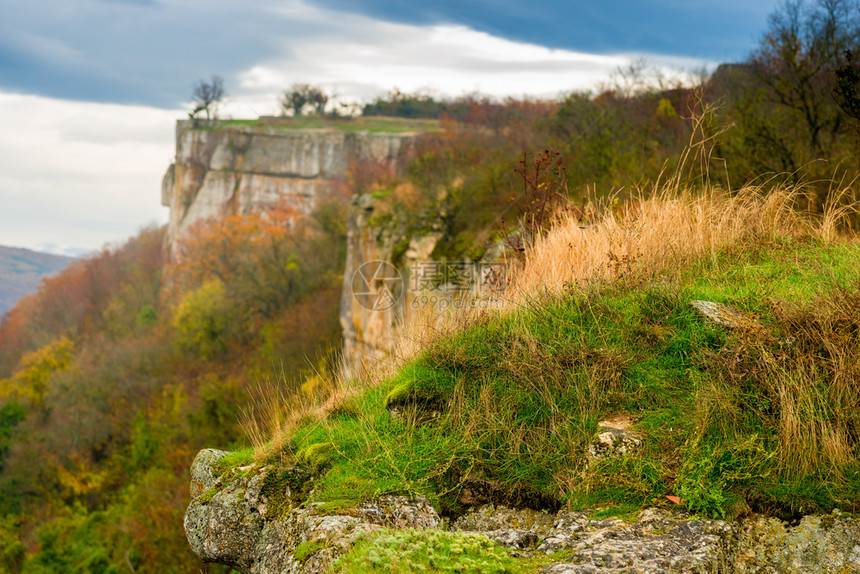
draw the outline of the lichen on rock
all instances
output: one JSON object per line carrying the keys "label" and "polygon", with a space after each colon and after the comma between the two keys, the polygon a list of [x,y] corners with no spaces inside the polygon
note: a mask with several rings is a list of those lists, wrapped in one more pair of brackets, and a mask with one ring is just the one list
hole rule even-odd
{"label": "lichen on rock", "polygon": [[[594,518],[587,512],[561,511],[555,514],[531,509],[516,509],[495,505],[485,505],[469,510],[452,524],[452,530],[474,533],[512,550],[512,556],[551,555],[555,561],[542,570],[548,574],[608,574],[612,573],[669,574],[711,573],[716,574],[815,574],[860,573],[860,519],[839,513],[806,516],[793,526],[774,518],[752,517],[740,521],[702,520],[681,512],[654,508],[643,510],[632,523],[616,518]],[[247,466],[219,472],[217,463],[230,453],[208,449],[200,452],[192,465],[191,490],[195,495],[186,513],[184,524],[191,549],[205,561],[227,564],[245,574],[315,574],[328,571],[340,557],[346,555],[361,536],[385,528],[416,531],[441,529],[443,523],[426,497],[386,496],[356,505],[347,515],[325,515],[320,512],[321,503],[312,501],[313,474],[299,466]]]}
{"label": "lichen on rock", "polygon": [[[359,505],[351,515],[326,516],[319,513],[319,503],[308,502],[313,474],[301,466],[250,466],[218,472],[217,463],[230,453],[207,449],[200,452],[192,465],[191,492],[195,494],[185,514],[184,526],[191,549],[203,560],[228,565],[246,574],[294,573],[323,573],[347,551],[361,534],[383,527],[422,529],[439,529],[440,517],[425,497],[387,496]],[[295,553],[301,548],[301,561]]]}

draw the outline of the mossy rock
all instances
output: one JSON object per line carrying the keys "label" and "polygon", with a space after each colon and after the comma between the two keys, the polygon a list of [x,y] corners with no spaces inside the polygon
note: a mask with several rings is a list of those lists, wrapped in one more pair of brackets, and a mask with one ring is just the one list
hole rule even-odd
{"label": "mossy rock", "polygon": [[447,373],[432,368],[419,362],[406,367],[400,374],[389,382],[392,386],[386,396],[385,405],[388,410],[397,409],[402,410],[411,408],[423,411],[437,411],[442,412],[447,409],[450,394],[456,383]]}
{"label": "mossy rock", "polygon": [[440,418],[447,409],[447,399],[439,393],[425,389],[418,388],[414,383],[407,382],[395,386],[386,396],[385,405],[393,418],[397,420],[405,419],[421,423],[426,422]]}
{"label": "mossy rock", "polygon": [[198,496],[198,501],[204,505],[208,504],[211,500],[219,491],[216,487],[212,487],[207,490]]}
{"label": "mossy rock", "polygon": [[322,442],[309,445],[299,450],[296,456],[298,461],[309,468],[313,474],[319,474],[330,467],[337,453],[332,443],[328,442]]}
{"label": "mossy rock", "polygon": [[268,507],[267,516],[283,516],[292,509],[298,507],[306,501],[313,485],[312,475],[302,464],[297,466],[274,468],[266,474],[259,494],[267,500]]}
{"label": "mossy rock", "polygon": [[293,556],[300,564],[304,564],[312,555],[328,547],[328,543],[325,539],[319,538],[317,539],[309,540],[299,545],[294,552]]}

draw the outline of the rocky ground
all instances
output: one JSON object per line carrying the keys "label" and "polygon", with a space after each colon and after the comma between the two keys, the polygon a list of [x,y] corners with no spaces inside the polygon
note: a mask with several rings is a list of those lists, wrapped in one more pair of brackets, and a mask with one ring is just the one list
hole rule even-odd
{"label": "rocky ground", "polygon": [[[735,522],[695,519],[683,513],[654,508],[643,510],[632,522],[614,518],[594,518],[594,513],[560,511],[555,515],[531,509],[514,509],[490,505],[477,507],[447,526],[426,499],[388,496],[361,505],[341,515],[323,515],[306,490],[311,475],[297,467],[247,466],[220,474],[212,465],[229,453],[209,449],[199,452],[192,467],[192,500],[185,517],[185,528],[192,550],[206,561],[227,564],[246,574],[302,573],[311,574],[326,572],[362,533],[386,528],[441,529],[480,533],[510,549],[511,556],[528,557],[543,554],[554,560],[542,570],[553,574],[762,573],[860,573],[860,520],[835,511],[827,515],[809,515],[792,526],[774,518],[751,517]],[[279,485],[277,494],[271,485]]]}

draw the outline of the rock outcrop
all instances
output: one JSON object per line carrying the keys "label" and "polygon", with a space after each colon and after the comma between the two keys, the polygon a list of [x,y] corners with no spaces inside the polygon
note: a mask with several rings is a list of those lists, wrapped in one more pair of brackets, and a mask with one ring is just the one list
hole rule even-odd
{"label": "rock outcrop", "polygon": [[[171,258],[181,257],[181,244],[194,225],[203,220],[266,210],[276,205],[285,205],[304,215],[309,214],[337,179],[344,177],[351,165],[364,162],[395,172],[403,168],[418,134],[353,132],[333,128],[319,129],[292,128],[283,120],[203,124],[181,119],[176,125],[176,156],[164,176],[162,184],[162,204],[171,208],[166,239]],[[428,303],[415,304],[422,291],[411,287],[415,277],[409,275],[414,263],[428,261],[440,235],[431,228],[404,237],[397,229],[378,230],[372,223],[375,200],[369,193],[354,196],[347,223],[347,254],[340,311],[343,340],[344,368],[348,374],[359,374],[365,365],[377,361],[393,349],[396,325],[401,325],[407,313],[428,311],[427,316],[438,316],[439,309]],[[448,293],[434,292],[427,300],[451,302],[456,299]]]}
{"label": "rock outcrop", "polygon": [[[599,517],[599,513],[562,511],[555,514],[533,510],[486,505],[472,509],[453,523],[452,530],[480,533],[510,549],[512,556],[552,555],[554,561],[542,571],[557,574],[706,574],[817,574],[860,573],[860,519],[838,513],[806,516],[795,525],[760,516],[736,522],[696,519],[680,512],[650,507],[628,522],[616,517]],[[424,497],[385,496],[336,515],[327,514],[314,499],[312,474],[297,466],[289,467],[248,465],[225,471],[216,470],[219,461],[229,453],[207,449],[199,453],[192,466],[191,491],[193,496],[183,523],[192,549],[203,560],[225,564],[247,574],[315,574],[327,571],[362,534],[382,528],[441,529],[440,517]]]}
{"label": "rock outcrop", "polygon": [[195,222],[208,218],[262,210],[282,202],[304,214],[309,213],[333,180],[344,175],[352,162],[376,162],[397,170],[416,134],[355,133],[334,129],[298,129],[276,123],[228,124],[201,127],[188,120],[179,120],[176,129],[176,154],[174,163],[168,168],[162,182],[162,204],[170,208],[167,238],[172,253],[176,253],[176,245]]}
{"label": "rock outcrop", "polygon": [[228,565],[246,574],[313,574],[325,572],[340,556],[344,554],[361,534],[381,527],[425,529],[435,529],[440,527],[440,517],[426,499],[400,496],[388,496],[360,505],[349,514],[331,515],[320,510],[320,504],[312,501],[311,474],[299,466],[288,467],[251,465],[224,471],[216,470],[218,462],[229,453],[207,449],[197,455],[191,469],[191,492],[193,497],[184,517],[184,526],[191,550],[205,561]]}

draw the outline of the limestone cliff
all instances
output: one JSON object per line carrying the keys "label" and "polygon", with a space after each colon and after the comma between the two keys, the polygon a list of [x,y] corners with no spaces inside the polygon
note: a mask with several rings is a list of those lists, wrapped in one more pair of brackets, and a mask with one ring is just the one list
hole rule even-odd
{"label": "limestone cliff", "polygon": [[[264,210],[282,202],[304,214],[309,214],[336,179],[346,176],[348,169],[357,163],[372,162],[396,172],[404,167],[418,132],[386,133],[357,132],[334,128],[312,129],[290,127],[289,120],[276,120],[199,125],[187,120],[177,121],[175,162],[168,168],[162,182],[162,203],[171,209],[166,238],[171,258],[180,257],[182,240],[189,234],[194,224],[203,220]],[[439,236],[431,227],[422,231],[410,230],[408,238],[396,225],[385,230],[374,228],[371,222],[375,201],[369,194],[354,196],[347,220],[348,238],[340,316],[344,338],[343,351],[345,370],[354,373],[362,370],[362,365],[378,359],[392,349],[395,328],[423,293],[410,288],[410,269],[417,262],[428,261]],[[458,293],[444,293],[444,284],[433,300],[454,301]],[[391,266],[397,249],[397,267]],[[421,310],[433,310],[424,304]]]}
{"label": "limestone cliff", "polygon": [[399,166],[416,134],[352,132],[331,128],[319,129],[297,129],[278,122],[231,123],[200,127],[187,120],[179,120],[176,127],[176,153],[174,162],[168,169],[162,182],[162,204],[170,208],[167,241],[173,255],[184,234],[194,223],[203,219],[264,209],[282,201],[306,214],[312,210],[317,201],[334,179],[342,177],[353,162],[380,162],[395,170]]}

